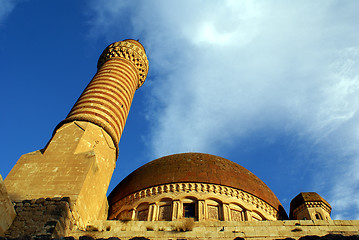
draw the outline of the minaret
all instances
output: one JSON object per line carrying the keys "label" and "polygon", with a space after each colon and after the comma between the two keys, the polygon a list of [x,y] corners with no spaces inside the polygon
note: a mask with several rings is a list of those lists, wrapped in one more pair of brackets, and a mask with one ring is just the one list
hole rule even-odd
{"label": "minaret", "polygon": [[98,62],[97,72],[68,115],[56,128],[52,138],[44,149],[23,155],[16,164],[4,181],[11,200],[26,200],[51,197],[70,197],[70,205],[72,214],[78,226],[85,226],[90,220],[106,219],[108,206],[106,194],[115,165],[118,154],[118,144],[123,131],[135,91],[144,83],[148,70],[148,61],[143,47],[137,40],[126,40],[114,43],[108,46],[101,55]]}

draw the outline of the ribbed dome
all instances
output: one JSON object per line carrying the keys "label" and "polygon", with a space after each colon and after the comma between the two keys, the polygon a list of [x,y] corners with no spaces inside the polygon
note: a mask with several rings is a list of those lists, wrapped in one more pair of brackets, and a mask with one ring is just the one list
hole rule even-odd
{"label": "ribbed dome", "polygon": [[148,163],[139,168],[126,177],[123,181],[121,181],[111,193],[108,198],[110,207],[118,201],[132,193],[146,188],[163,184],[185,182],[210,183],[231,187],[245,191],[263,200],[282,213],[283,207],[273,192],[257,177],[247,169],[235,163],[224,158],[208,154],[198,153],[183,153],[163,157]]}

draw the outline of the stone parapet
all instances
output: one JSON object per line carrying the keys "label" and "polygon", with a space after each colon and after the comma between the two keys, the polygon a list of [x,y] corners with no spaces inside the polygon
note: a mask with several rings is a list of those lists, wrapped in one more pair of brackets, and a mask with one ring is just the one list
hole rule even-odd
{"label": "stone parapet", "polygon": [[[90,236],[93,238],[105,238],[116,237],[125,240],[133,239],[135,237],[142,237],[153,240],[184,239],[195,239],[199,240],[210,239],[221,239],[225,240],[244,239],[248,239],[255,240],[264,239],[268,240],[273,239],[299,239],[305,236],[317,236],[323,239],[329,239],[324,237],[328,235],[335,236],[330,239],[342,239],[346,236],[355,236],[359,239],[359,220],[344,220],[338,221],[332,220],[328,221],[302,220],[271,221],[249,222],[219,221],[196,222],[183,220],[167,222],[125,221],[97,221],[88,226],[85,236]],[[85,233],[77,230],[70,235],[76,238],[80,238]],[[342,238],[333,238],[336,236]]]}
{"label": "stone parapet", "polygon": [[[194,222],[189,219],[184,219],[177,221],[167,222],[121,221],[95,221],[86,227],[86,231],[82,231],[75,229],[68,231],[65,236],[58,233],[65,233],[61,228],[64,215],[59,214],[67,211],[66,204],[66,199],[39,199],[26,202],[17,202],[16,204],[19,211],[19,216],[22,215],[29,226],[21,227],[16,223],[21,223],[20,218],[16,219],[10,231],[7,233],[6,238],[0,238],[0,240],[14,239],[29,240],[48,240],[56,238],[60,238],[63,240],[91,240],[95,239],[128,240],[150,240],[189,239],[203,240],[207,239],[238,240],[248,239],[253,240],[269,240],[273,239],[282,240],[304,240],[308,239],[325,240],[359,239],[359,220],[324,221],[304,220],[270,221],[252,222],[242,222],[240,223],[231,221],[219,222],[214,221],[202,222]],[[38,216],[37,212],[43,212],[45,205],[52,209],[52,216],[45,214],[36,226],[30,222]],[[10,232],[15,230],[22,233],[13,234]],[[26,216],[25,212],[31,213]],[[30,206],[23,207],[25,204]],[[31,209],[24,210],[26,207]]]}

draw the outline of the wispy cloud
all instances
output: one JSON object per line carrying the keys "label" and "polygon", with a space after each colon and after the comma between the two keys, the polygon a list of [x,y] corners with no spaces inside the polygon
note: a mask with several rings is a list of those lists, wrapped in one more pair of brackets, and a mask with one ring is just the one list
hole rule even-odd
{"label": "wispy cloud", "polygon": [[[328,72],[328,81],[326,85],[322,87],[321,94],[328,97],[320,104],[316,115],[314,115],[314,124],[307,130],[315,136],[315,141],[326,153],[321,159],[323,169],[329,169],[326,176],[322,173],[317,180],[326,181],[329,195],[332,205],[335,206],[336,212],[334,216],[335,219],[352,218],[359,219],[359,201],[357,201],[359,194],[359,116],[358,110],[359,104],[358,92],[359,88],[359,48],[351,48],[344,49],[337,54],[337,58],[332,64]],[[328,174],[331,172],[335,173],[334,175]]]}
{"label": "wispy cloud", "polygon": [[150,56],[152,76],[151,97],[153,104],[148,114],[152,127],[151,135],[147,136],[155,156],[161,156],[177,152],[197,151],[219,153],[235,143],[242,142],[256,131],[269,128],[282,132],[290,132],[295,139],[303,139],[320,152],[320,158],[314,160],[323,165],[326,173],[318,175],[324,183],[319,187],[326,189],[329,200],[342,211],[342,219],[359,213],[359,203],[351,200],[359,197],[358,140],[359,76],[359,37],[356,18],[359,2],[321,1],[317,2],[309,1],[288,2],[284,1],[157,1],[153,2],[139,1],[124,4],[113,0],[99,5],[94,1],[93,33],[99,33],[110,38],[114,36],[122,37],[121,33],[124,28],[136,38],[140,36]]}
{"label": "wispy cloud", "polygon": [[13,0],[2,0],[0,6],[0,24],[4,23],[3,22],[10,13],[11,13],[15,6],[15,1]]}

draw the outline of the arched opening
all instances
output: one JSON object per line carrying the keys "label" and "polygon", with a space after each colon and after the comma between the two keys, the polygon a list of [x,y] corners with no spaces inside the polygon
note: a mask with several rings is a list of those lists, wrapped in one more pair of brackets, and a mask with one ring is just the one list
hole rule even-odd
{"label": "arched opening", "polygon": [[149,204],[147,203],[141,203],[136,209],[136,219],[139,221],[148,221]]}
{"label": "arched opening", "polygon": [[124,210],[120,212],[116,217],[117,220],[124,221],[128,221],[132,220],[132,212],[129,210]]}
{"label": "arched opening", "polygon": [[192,199],[187,198],[182,201],[183,203],[183,217],[186,218],[192,218],[196,221],[198,221],[198,209],[197,200],[193,199]]}
{"label": "arched opening", "polygon": [[253,211],[252,213],[251,211],[252,221],[261,221],[266,220],[262,215],[257,212]]}
{"label": "arched opening", "polygon": [[222,205],[218,200],[213,199],[210,199],[206,200],[207,205],[208,219],[213,220],[223,220],[223,216]]}
{"label": "arched opening", "polygon": [[237,204],[231,204],[229,205],[230,209],[231,220],[234,221],[245,221],[247,220],[245,214],[245,209],[239,205]]}
{"label": "arched opening", "polygon": [[317,212],[316,211],[315,216],[316,220],[323,220],[323,218],[321,214]]}
{"label": "arched opening", "polygon": [[158,205],[158,220],[161,221],[171,221],[172,219],[172,199],[167,198],[165,199],[161,199],[161,200]]}

